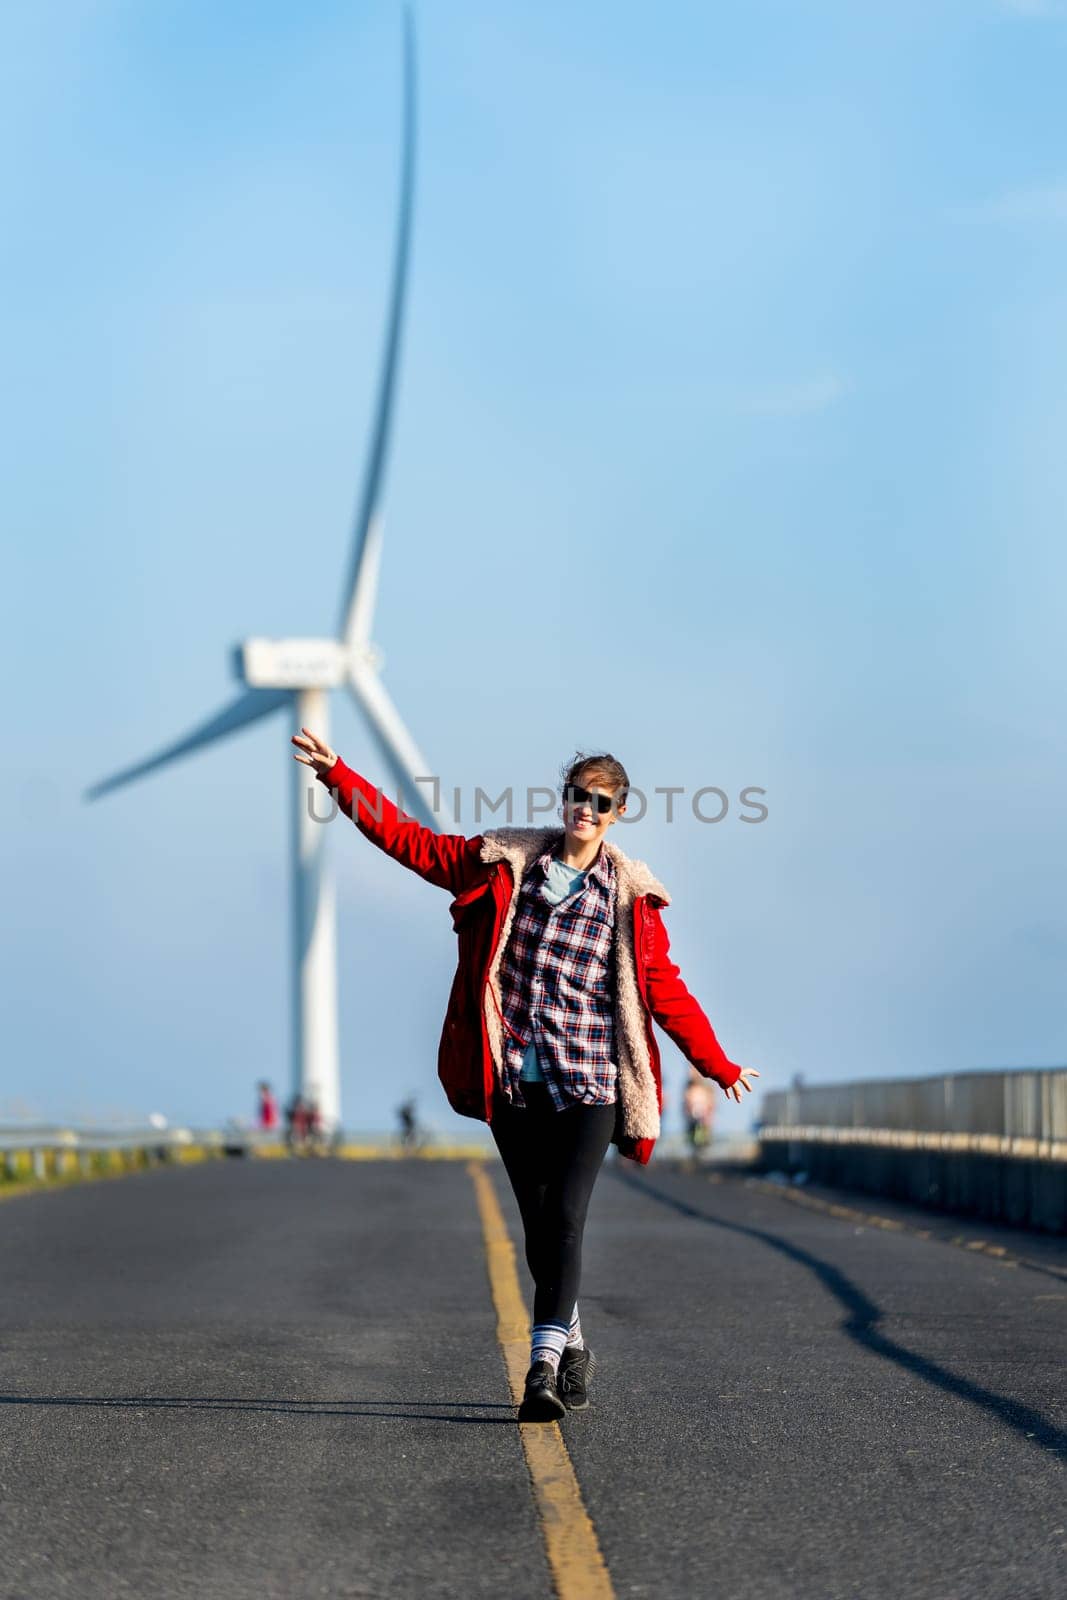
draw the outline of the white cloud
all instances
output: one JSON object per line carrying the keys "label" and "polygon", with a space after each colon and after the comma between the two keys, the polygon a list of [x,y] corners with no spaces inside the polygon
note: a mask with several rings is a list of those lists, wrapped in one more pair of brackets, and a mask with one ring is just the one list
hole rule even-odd
{"label": "white cloud", "polygon": [[956,208],[950,213],[952,220],[965,223],[992,224],[1022,222],[1067,222],[1067,181],[1020,187],[970,207]]}
{"label": "white cloud", "polygon": [[748,390],[736,391],[732,397],[733,409],[750,414],[792,416],[816,414],[827,410],[852,389],[852,384],[848,379],[832,372],[810,379],[761,385]]}
{"label": "white cloud", "polygon": [[1067,3],[1063,0],[1000,0],[1001,7],[1015,15],[1033,18],[1062,18],[1067,16]]}

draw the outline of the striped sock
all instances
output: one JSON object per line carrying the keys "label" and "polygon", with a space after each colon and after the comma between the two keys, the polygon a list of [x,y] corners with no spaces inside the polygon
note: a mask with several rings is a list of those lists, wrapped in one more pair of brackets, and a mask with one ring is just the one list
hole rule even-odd
{"label": "striped sock", "polygon": [[531,1365],[539,1361],[547,1361],[558,1371],[559,1361],[568,1337],[568,1326],[556,1322],[536,1323],[532,1331]]}
{"label": "striped sock", "polygon": [[577,1303],[576,1301],[571,1321],[566,1345],[567,1349],[584,1349],[584,1340],[582,1334]]}

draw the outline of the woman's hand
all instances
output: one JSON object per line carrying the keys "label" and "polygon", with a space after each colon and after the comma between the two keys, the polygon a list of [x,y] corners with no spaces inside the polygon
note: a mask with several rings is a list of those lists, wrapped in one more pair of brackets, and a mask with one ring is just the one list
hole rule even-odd
{"label": "woman's hand", "polygon": [[726,1095],[733,1098],[736,1102],[740,1103],[742,1099],[742,1091],[751,1092],[753,1086],[747,1079],[759,1077],[760,1073],[755,1069],[741,1068],[740,1077],[731,1085],[725,1088]]}
{"label": "woman's hand", "polygon": [[304,727],[301,734],[291,735],[291,742],[300,748],[293,752],[295,760],[314,768],[318,774],[324,773],[332,767],[338,758],[336,754],[327,743]]}

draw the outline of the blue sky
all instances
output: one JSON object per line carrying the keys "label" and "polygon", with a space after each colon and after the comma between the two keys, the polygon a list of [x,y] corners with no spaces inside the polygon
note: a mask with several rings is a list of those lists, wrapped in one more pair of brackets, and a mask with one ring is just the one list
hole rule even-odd
{"label": "blue sky", "polygon": [[[732,1058],[761,1070],[763,1085],[1065,1061],[1066,880],[1063,616],[1067,317],[1067,6],[982,0],[913,3],[497,4],[439,0],[418,7],[420,143],[411,290],[386,498],[387,528],[376,629],[389,689],[431,762],[464,791],[550,781],[574,747],[613,750],[638,785],[766,789],[766,823],[666,821],[662,809],[613,835],[668,885],[673,952]],[[84,786],[175,738],[232,697],[231,646],[248,635],[324,634],[335,624],[373,394],[390,258],[398,158],[400,8],[395,4],[42,3],[5,19],[2,262],[3,429],[10,534],[2,627],[13,697],[3,785],[5,1058],[0,1115],[166,1114],[203,1123],[250,1112],[255,1077],[287,1081],[288,727],[275,719],[91,806]],[[344,1112],[350,1126],[385,1126],[405,1093],[440,1127],[459,1129],[434,1078],[437,1040],[455,957],[447,899],[338,825],[329,842],[338,884]],[[386,777],[352,704],[334,697],[332,743],[377,782]],[[668,1086],[676,1103],[685,1062],[661,1033]],[[741,1128],[750,1113],[722,1105],[721,1126]]]}

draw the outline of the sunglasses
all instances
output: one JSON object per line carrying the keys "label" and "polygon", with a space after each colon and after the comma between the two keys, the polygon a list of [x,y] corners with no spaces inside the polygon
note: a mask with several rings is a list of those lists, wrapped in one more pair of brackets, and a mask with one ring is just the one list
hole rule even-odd
{"label": "sunglasses", "polygon": [[566,788],[564,798],[569,804],[576,804],[589,803],[602,815],[610,812],[615,802],[612,795],[592,792],[580,786],[571,785]]}

